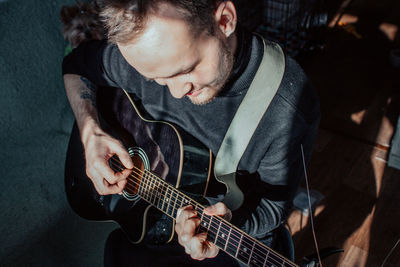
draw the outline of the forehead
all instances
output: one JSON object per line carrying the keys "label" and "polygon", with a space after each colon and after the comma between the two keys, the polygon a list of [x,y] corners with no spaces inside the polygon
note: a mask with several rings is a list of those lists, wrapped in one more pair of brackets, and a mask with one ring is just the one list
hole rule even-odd
{"label": "forehead", "polygon": [[157,14],[150,14],[146,23],[144,32],[139,38],[130,44],[118,45],[121,52],[130,65],[137,69],[143,75],[150,78],[159,77],[167,77],[171,75],[174,70],[184,67],[199,59],[199,45],[202,37],[195,37],[192,33],[190,27],[178,12],[169,5],[159,7]]}

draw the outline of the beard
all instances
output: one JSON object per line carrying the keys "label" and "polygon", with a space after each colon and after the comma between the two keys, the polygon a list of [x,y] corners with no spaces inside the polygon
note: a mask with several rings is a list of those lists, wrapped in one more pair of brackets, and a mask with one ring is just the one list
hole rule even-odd
{"label": "beard", "polygon": [[218,71],[215,79],[212,84],[209,85],[202,88],[202,92],[198,95],[194,97],[188,96],[192,103],[196,105],[204,105],[210,103],[222,90],[225,85],[228,81],[233,68],[234,62],[234,54],[231,50],[226,39],[219,38],[219,49],[218,56],[219,60],[218,67]]}

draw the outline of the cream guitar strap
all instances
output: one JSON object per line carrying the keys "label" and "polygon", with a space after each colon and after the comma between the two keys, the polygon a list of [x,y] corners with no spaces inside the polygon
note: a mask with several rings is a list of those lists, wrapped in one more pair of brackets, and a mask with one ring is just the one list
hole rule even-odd
{"label": "cream guitar strap", "polygon": [[264,45],[264,53],[262,61],[251,84],[234,117],[229,127],[216,157],[214,168],[214,173],[216,178],[227,186],[227,192],[223,201],[230,210],[235,210],[242,205],[244,198],[243,194],[236,184],[236,171],[240,160],[252,136],[278,89],[282,80],[285,68],[285,57],[283,52],[278,44],[263,39]]}

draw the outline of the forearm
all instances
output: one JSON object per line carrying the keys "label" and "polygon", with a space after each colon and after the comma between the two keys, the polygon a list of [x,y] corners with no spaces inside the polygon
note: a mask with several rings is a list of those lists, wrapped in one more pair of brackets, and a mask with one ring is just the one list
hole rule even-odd
{"label": "forearm", "polygon": [[81,76],[73,74],[66,74],[62,77],[64,78],[64,83],[67,96],[76,119],[77,124],[80,130],[81,138],[82,143],[85,144],[88,136],[97,132],[101,132],[101,131],[96,105],[96,91],[97,87],[87,79]]}

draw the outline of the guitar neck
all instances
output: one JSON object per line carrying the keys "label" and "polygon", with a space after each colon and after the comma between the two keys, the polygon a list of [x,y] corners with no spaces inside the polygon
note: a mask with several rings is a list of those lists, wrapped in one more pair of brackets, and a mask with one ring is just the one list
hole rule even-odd
{"label": "guitar neck", "polygon": [[291,267],[298,266],[250,236],[220,217],[216,216],[211,216],[204,213],[204,206],[197,202],[163,180],[149,172],[145,171],[140,183],[138,193],[140,197],[151,204],[170,217],[176,219],[178,208],[188,205],[192,205],[197,212],[200,219],[201,231],[207,232],[207,240],[213,243],[218,247],[233,257],[250,266],[278,266]]}

